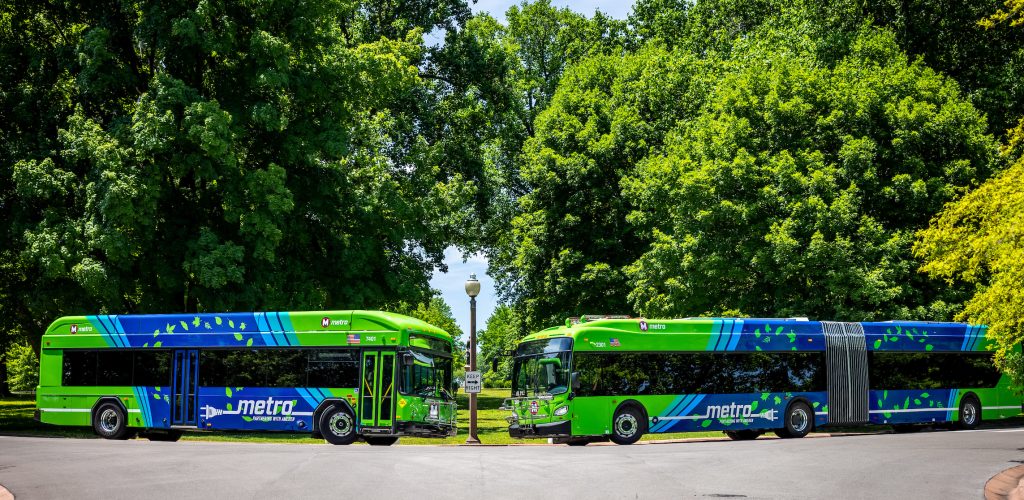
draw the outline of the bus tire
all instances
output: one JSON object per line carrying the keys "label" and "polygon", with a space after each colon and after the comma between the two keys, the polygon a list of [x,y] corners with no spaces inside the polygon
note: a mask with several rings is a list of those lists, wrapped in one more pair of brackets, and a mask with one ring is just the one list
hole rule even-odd
{"label": "bus tire", "polygon": [[321,414],[318,429],[321,434],[328,443],[335,445],[347,445],[352,443],[357,439],[358,435],[356,431],[356,421],[354,415],[346,407],[339,405],[333,405],[324,410]]}
{"label": "bus tire", "polygon": [[92,421],[94,430],[97,435],[106,439],[123,440],[129,438],[129,432],[125,412],[119,404],[107,401],[100,404],[94,412]]}
{"label": "bus tire", "polygon": [[980,424],[982,419],[982,408],[979,400],[973,394],[962,398],[958,413],[957,426],[960,429],[968,430],[977,428]]}
{"label": "bus tire", "polygon": [[762,431],[746,429],[741,430],[731,431],[725,431],[725,433],[730,439],[735,440],[753,440],[758,438],[762,433]]}
{"label": "bus tire", "polygon": [[617,444],[622,445],[632,444],[638,441],[642,436],[646,430],[645,419],[642,411],[636,405],[628,404],[620,407],[613,416],[612,431],[610,439]]}
{"label": "bus tire", "polygon": [[786,411],[784,419],[784,427],[775,431],[776,435],[782,438],[801,438],[807,435],[813,427],[814,418],[814,414],[809,405],[802,401],[795,401],[789,405]]}
{"label": "bus tire", "polygon": [[366,443],[372,446],[389,446],[393,445],[399,441],[399,437],[395,436],[363,436]]}

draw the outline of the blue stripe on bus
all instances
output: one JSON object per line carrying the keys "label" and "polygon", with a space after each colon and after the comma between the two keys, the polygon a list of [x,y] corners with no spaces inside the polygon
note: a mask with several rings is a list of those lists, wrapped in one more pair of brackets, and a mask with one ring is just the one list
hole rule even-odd
{"label": "blue stripe on bus", "polygon": [[303,388],[296,388],[296,390],[299,394],[309,406],[315,409],[318,405],[318,401],[311,394],[307,389]]}
{"label": "blue stripe on bus", "polygon": [[114,334],[111,327],[107,325],[102,316],[96,315],[98,316],[93,316],[98,324],[101,326],[101,330],[104,336],[108,340],[108,344],[111,344],[115,347],[125,347],[120,341],[119,337]]}
{"label": "blue stripe on bus", "polygon": [[126,347],[130,346],[130,342],[122,325],[118,316],[114,315],[115,316],[111,316],[111,321],[114,326],[119,339],[121,340]]}
{"label": "blue stripe on bus", "polygon": [[741,337],[741,334],[743,322],[742,320],[732,320],[732,338],[730,341],[728,348],[729,351],[735,351],[736,348]]}
{"label": "blue stripe on bus", "polygon": [[277,346],[278,344],[272,333],[271,333],[265,317],[265,313],[255,313],[254,315],[259,333],[263,340],[265,345],[270,346]]}
{"label": "blue stripe on bus", "polygon": [[722,339],[723,337],[722,333],[723,329],[723,324],[722,320],[714,320],[713,327],[713,334],[717,336],[716,345],[715,343],[714,351],[717,351],[721,350]]}
{"label": "blue stripe on bus", "polygon": [[291,322],[289,313],[276,312],[278,321],[282,326],[282,327],[292,344],[293,345],[299,345],[298,339],[294,332],[295,332],[294,328]]}
{"label": "blue stripe on bus", "polygon": [[[670,405],[670,407],[666,412],[664,416],[675,416],[675,413],[678,408],[688,403],[694,396],[692,395],[688,395],[684,396],[677,396]],[[660,421],[651,428],[651,432],[660,432],[660,430],[669,425],[671,421]]]}

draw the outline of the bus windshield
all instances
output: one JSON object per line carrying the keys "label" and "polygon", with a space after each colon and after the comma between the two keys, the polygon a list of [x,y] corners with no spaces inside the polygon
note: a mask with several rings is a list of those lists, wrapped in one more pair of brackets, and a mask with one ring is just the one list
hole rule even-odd
{"label": "bus windshield", "polygon": [[413,358],[413,363],[409,365],[403,363],[401,368],[402,394],[439,398],[448,401],[455,400],[450,391],[452,384],[452,358],[445,356],[440,356],[423,352],[409,351]]}
{"label": "bus windshield", "polygon": [[513,397],[562,394],[568,391],[569,383],[569,367],[571,343],[571,339],[565,338],[559,338],[542,341],[527,342],[520,345],[516,352],[516,356],[514,360],[512,378],[513,385],[512,392]]}

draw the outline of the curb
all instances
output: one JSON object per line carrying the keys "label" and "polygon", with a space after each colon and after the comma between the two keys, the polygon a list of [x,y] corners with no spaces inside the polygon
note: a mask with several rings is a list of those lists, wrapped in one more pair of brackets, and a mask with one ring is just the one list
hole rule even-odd
{"label": "curb", "polygon": [[2,485],[0,485],[0,500],[14,500],[14,495]]}
{"label": "curb", "polygon": [[1003,471],[990,478],[986,483],[984,489],[984,497],[988,500],[1024,500],[1024,465],[1020,465]]}

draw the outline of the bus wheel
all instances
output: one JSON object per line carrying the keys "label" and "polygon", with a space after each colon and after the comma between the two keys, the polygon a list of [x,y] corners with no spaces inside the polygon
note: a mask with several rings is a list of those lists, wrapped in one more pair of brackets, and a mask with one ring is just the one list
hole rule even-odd
{"label": "bus wheel", "polygon": [[641,411],[634,406],[623,406],[618,410],[613,418],[613,422],[611,440],[617,444],[624,445],[632,444],[638,441],[644,432],[643,417]]}
{"label": "bus wheel", "polygon": [[725,431],[725,433],[730,439],[735,440],[752,440],[758,438],[762,433],[761,431],[745,429],[744,430],[730,431]]}
{"label": "bus wheel", "polygon": [[960,429],[974,429],[978,427],[981,422],[981,406],[979,401],[973,395],[962,399],[959,409],[959,415],[957,425]]}
{"label": "bus wheel", "polygon": [[782,438],[801,438],[807,435],[813,427],[813,412],[807,404],[801,401],[798,401],[791,404],[787,409],[784,422],[784,428],[775,431],[776,435]]}
{"label": "bus wheel", "polygon": [[182,435],[182,431],[173,429],[165,431],[147,431],[141,434],[141,436],[146,438],[150,441],[175,442],[179,440]]}
{"label": "bus wheel", "polygon": [[364,440],[371,446],[390,446],[398,442],[399,438],[395,436],[364,436]]}
{"label": "bus wheel", "polygon": [[325,409],[321,415],[319,425],[319,431],[327,442],[336,445],[347,445],[353,443],[358,436],[356,432],[355,419],[351,412],[344,407],[335,405]]}
{"label": "bus wheel", "polygon": [[129,438],[129,433],[124,412],[118,404],[110,402],[106,402],[101,404],[95,411],[93,418],[93,426],[95,433],[104,438],[121,440]]}

